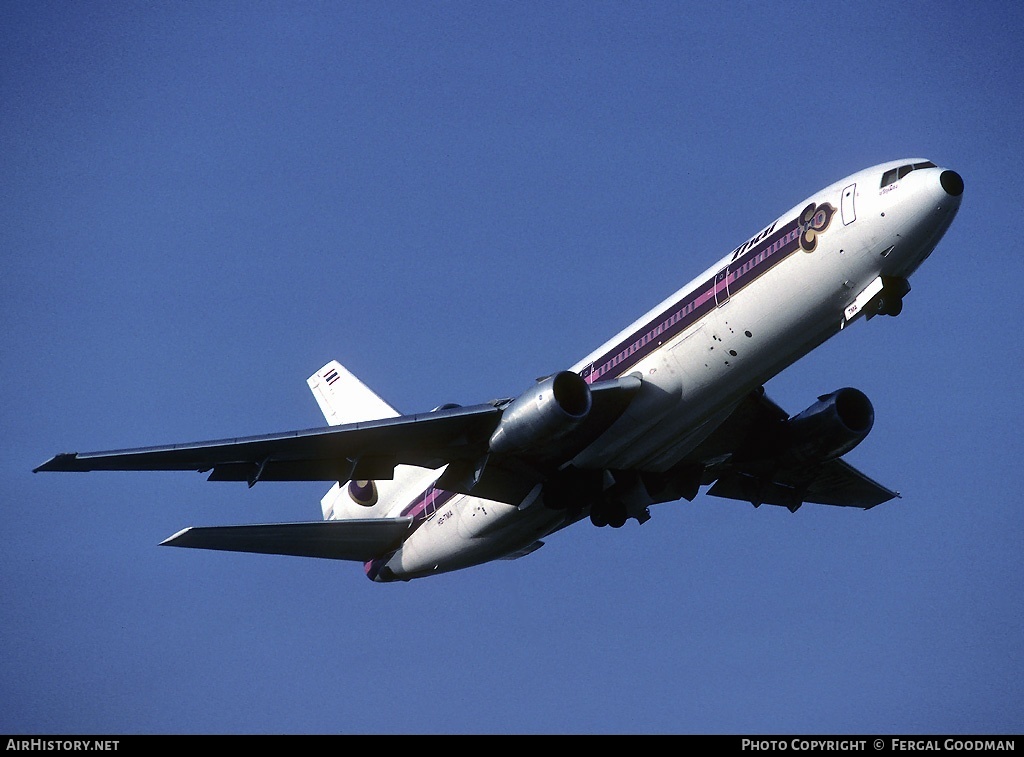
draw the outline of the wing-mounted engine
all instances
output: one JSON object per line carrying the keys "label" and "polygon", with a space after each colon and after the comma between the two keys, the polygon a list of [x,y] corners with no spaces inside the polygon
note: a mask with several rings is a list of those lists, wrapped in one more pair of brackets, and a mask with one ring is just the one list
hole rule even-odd
{"label": "wing-mounted engine", "polygon": [[491,453],[500,455],[541,448],[564,437],[580,426],[589,414],[592,404],[589,386],[581,376],[570,371],[563,371],[542,380],[511,403],[504,411],[498,426],[490,437],[489,448]]}
{"label": "wing-mounted engine", "polygon": [[785,422],[780,441],[782,445],[778,460],[785,468],[791,465],[813,465],[838,458],[855,448],[868,434],[873,426],[874,416],[873,406],[865,394],[855,388],[844,388],[829,394],[820,396],[815,404]]}
{"label": "wing-mounted engine", "polygon": [[743,422],[747,427],[747,439],[727,462],[709,467],[705,475],[716,481],[708,493],[715,496],[750,501],[756,506],[765,503],[785,506],[794,511],[807,502],[868,508],[899,495],[858,473],[840,459],[867,437],[874,423],[874,410],[867,396],[854,388],[844,388],[818,398],[817,402],[793,417],[771,417],[780,408],[762,399],[746,407],[751,411]]}
{"label": "wing-mounted engine", "polygon": [[539,499],[541,484],[614,423],[623,413],[639,390],[643,381],[637,376],[626,376],[590,384],[574,372],[564,371],[540,380],[515,400],[495,403],[503,412],[490,435],[483,440],[476,454],[451,461],[437,483],[438,488],[527,507]]}

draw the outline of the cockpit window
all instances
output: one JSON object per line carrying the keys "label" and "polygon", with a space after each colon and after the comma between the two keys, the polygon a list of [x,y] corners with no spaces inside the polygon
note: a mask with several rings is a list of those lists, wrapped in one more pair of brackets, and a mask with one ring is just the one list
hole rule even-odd
{"label": "cockpit window", "polygon": [[890,169],[884,173],[879,187],[883,188],[901,179],[909,173],[914,170],[937,167],[935,164],[929,161],[926,161],[913,164],[907,164],[895,169]]}

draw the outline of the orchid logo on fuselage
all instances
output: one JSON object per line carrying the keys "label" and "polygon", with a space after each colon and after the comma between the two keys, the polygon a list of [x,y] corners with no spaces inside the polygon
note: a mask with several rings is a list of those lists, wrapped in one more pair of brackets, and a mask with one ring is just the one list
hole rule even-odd
{"label": "orchid logo on fuselage", "polygon": [[826,202],[820,205],[813,203],[808,204],[799,216],[798,226],[800,233],[800,246],[806,252],[813,252],[817,245],[817,237],[827,229],[836,210],[832,205]]}

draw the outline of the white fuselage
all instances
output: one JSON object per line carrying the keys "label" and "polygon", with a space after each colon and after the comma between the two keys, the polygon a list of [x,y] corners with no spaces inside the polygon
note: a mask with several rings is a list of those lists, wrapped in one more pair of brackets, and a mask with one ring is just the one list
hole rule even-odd
{"label": "white fuselage", "polygon": [[[791,209],[571,368],[590,382],[634,373],[642,377],[642,388],[621,418],[571,462],[579,468],[667,471],[721,423],[744,396],[829,338],[860,313],[849,308],[879,277],[906,278],[924,261],[951,222],[961,201],[940,186],[941,167],[915,170],[882,188],[882,175],[900,165],[925,163],[919,159],[878,165],[835,183]],[[463,568],[526,550],[540,538],[568,524],[565,513],[536,505],[518,506],[447,493],[395,554],[366,570],[378,581],[401,580]],[[395,514],[407,503],[396,504]]]}

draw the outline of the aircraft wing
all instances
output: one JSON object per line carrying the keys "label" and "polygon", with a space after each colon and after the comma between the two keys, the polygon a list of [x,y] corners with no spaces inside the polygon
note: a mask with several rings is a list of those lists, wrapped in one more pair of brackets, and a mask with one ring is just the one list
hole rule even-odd
{"label": "aircraft wing", "polygon": [[222,481],[294,481],[305,480],[344,481],[354,478],[390,478],[394,465],[405,464],[436,468],[486,440],[498,422],[502,411],[494,405],[485,404],[471,407],[450,408],[430,413],[273,434],[142,448],[83,453],[62,453],[37,467],[35,471],[95,471],[192,470],[211,473],[208,479]]}
{"label": "aircraft wing", "polygon": [[412,527],[413,519],[408,517],[252,525],[187,528],[164,541],[161,545],[228,551],[300,556],[365,562],[382,556],[398,548]]}
{"label": "aircraft wing", "polygon": [[769,504],[784,506],[794,511],[804,502],[867,509],[898,497],[898,493],[875,481],[839,458],[816,462],[800,462],[756,454],[751,454],[750,450],[764,450],[777,435],[778,429],[790,416],[759,389],[743,399],[729,417],[687,458],[705,464],[705,483],[713,483],[707,493],[714,496],[751,502],[756,505]]}
{"label": "aircraft wing", "polygon": [[[193,470],[209,473],[209,480],[258,482],[267,481],[390,479],[397,464],[433,468],[448,466],[438,482],[439,488],[519,505],[549,471],[597,438],[622,414],[640,386],[640,379],[629,376],[590,385],[592,408],[584,424],[552,446],[504,455],[490,454],[489,441],[511,400],[503,400],[467,407],[448,407],[428,413],[274,434],[144,448],[57,455],[35,469],[39,471],[92,471]],[[723,423],[682,462],[704,469],[702,484],[712,484],[709,495],[796,508],[804,502],[855,507],[866,509],[900,496],[839,459],[798,464],[748,455],[749,450],[764,444],[789,415],[759,390],[742,399]],[[257,531],[246,532],[246,538],[255,538]]]}
{"label": "aircraft wing", "polygon": [[735,471],[723,474],[707,492],[713,496],[752,502],[784,506],[794,510],[804,502],[869,509],[899,496],[899,494],[874,481],[843,460],[833,460],[802,471],[791,471],[767,479],[758,475]]}
{"label": "aircraft wing", "polygon": [[133,449],[59,454],[38,467],[34,471],[95,471],[192,470],[209,473],[209,481],[246,481],[251,486],[260,481],[338,481],[393,478],[395,465],[410,465],[434,469],[448,465],[440,485],[450,491],[466,493],[517,505],[543,477],[544,466],[560,463],[601,434],[622,414],[641,384],[635,376],[594,383],[589,388],[592,404],[584,423],[553,445],[507,454],[490,454],[489,441],[511,400],[503,400],[467,407],[446,407],[428,413],[257,436]]}

